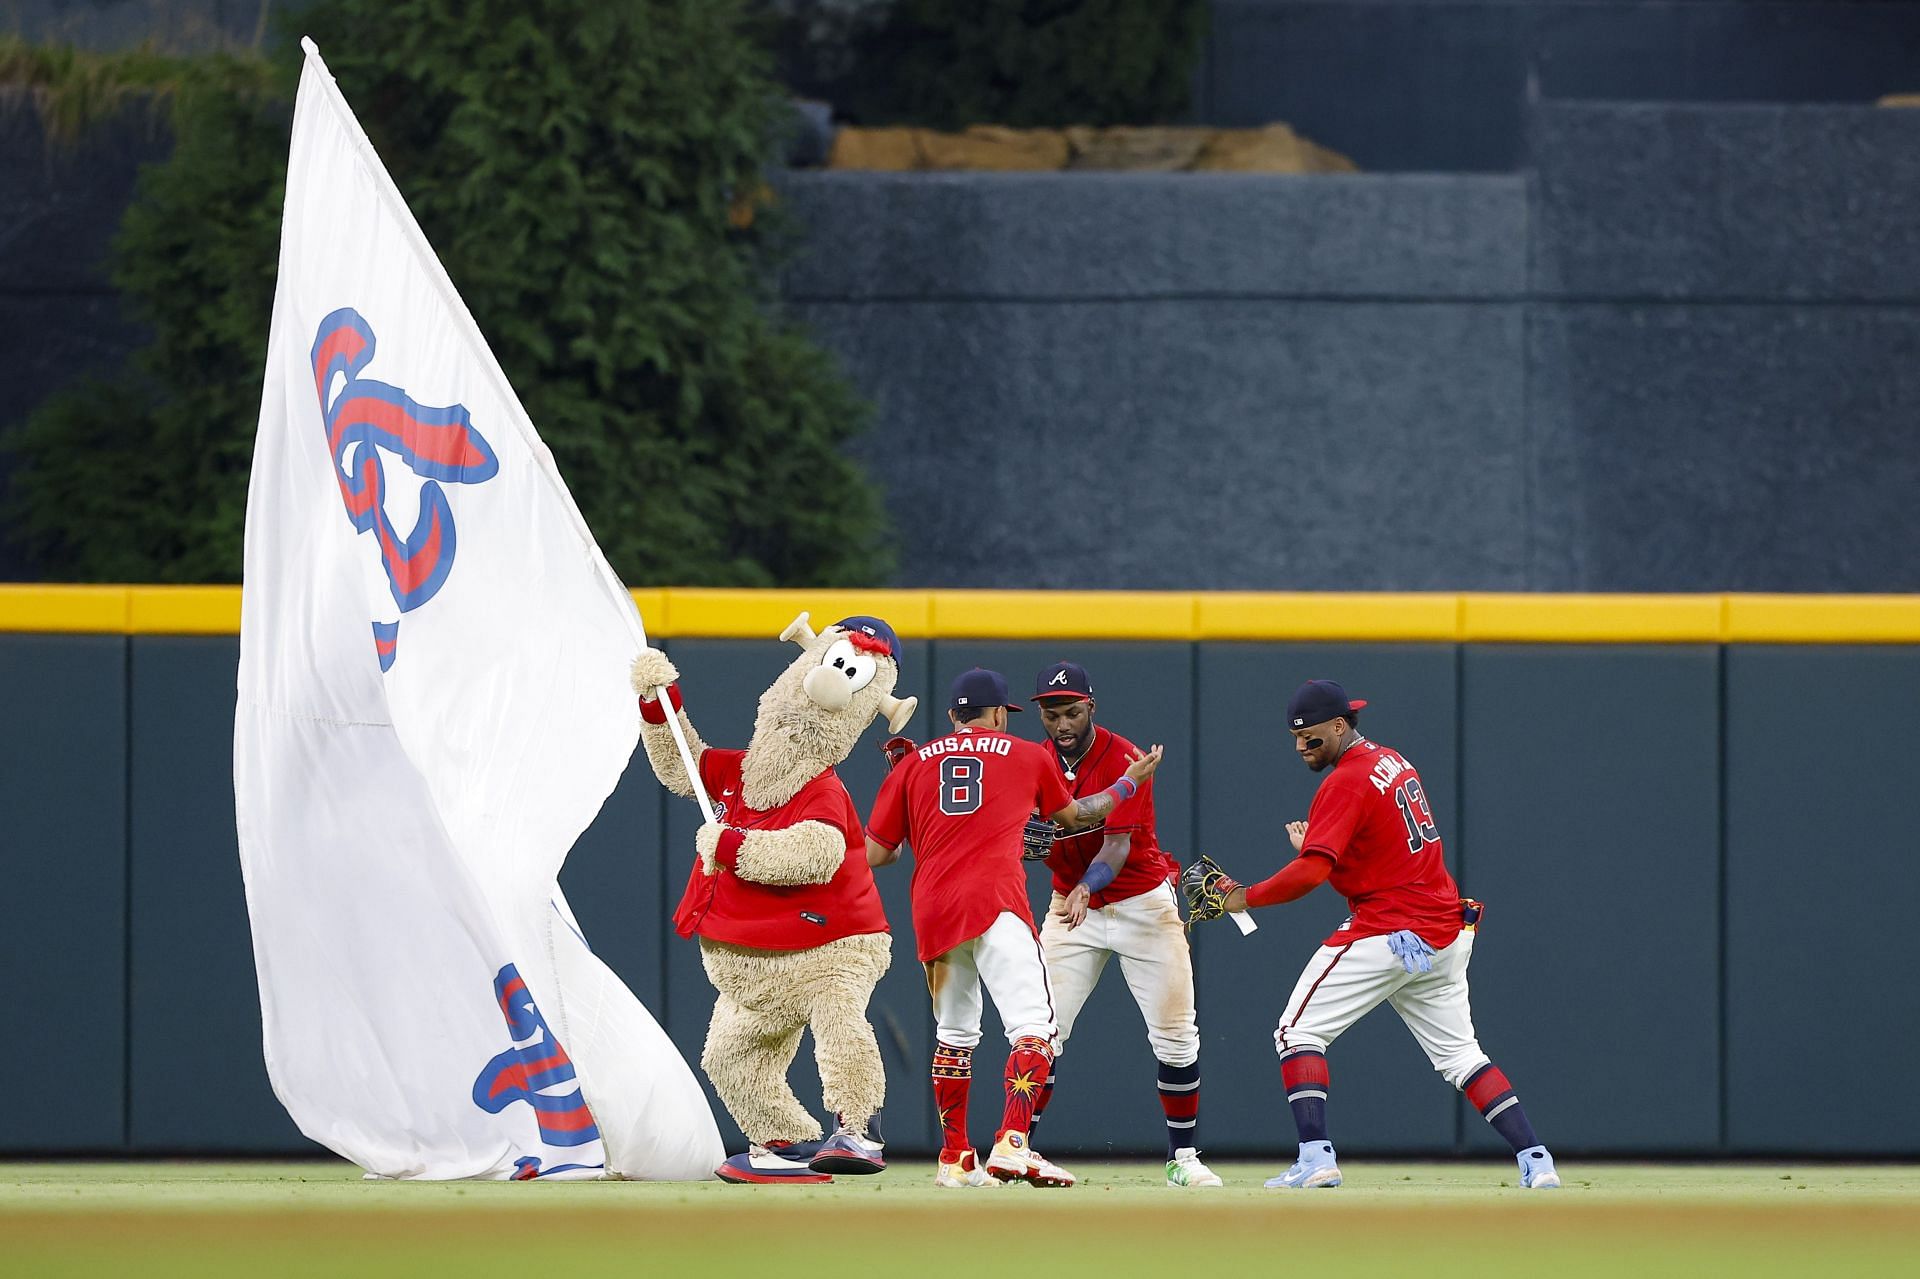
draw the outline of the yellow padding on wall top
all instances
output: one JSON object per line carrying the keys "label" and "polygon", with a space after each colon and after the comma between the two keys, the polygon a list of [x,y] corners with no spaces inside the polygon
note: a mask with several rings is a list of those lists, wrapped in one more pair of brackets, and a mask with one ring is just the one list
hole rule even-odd
{"label": "yellow padding on wall top", "polygon": [[1460,638],[1486,642],[1697,642],[1724,639],[1725,597],[1714,595],[1661,595],[1471,594],[1462,596]]}
{"label": "yellow padding on wall top", "polygon": [[[713,588],[672,588],[634,591],[648,636],[680,636],[774,638],[804,610],[816,631],[852,615],[868,615],[882,617],[904,638],[930,635],[931,597],[927,592],[875,590],[733,590]],[[648,595],[659,602],[653,612],[648,610]]]}
{"label": "yellow padding on wall top", "polygon": [[1220,640],[1282,640],[1307,642],[1321,640],[1454,641],[1460,634],[1460,596],[1443,594],[1290,593],[1204,593],[1196,596],[1196,637]]}
{"label": "yellow padding on wall top", "polygon": [[931,592],[931,636],[1007,639],[1090,639],[1187,640],[1196,639],[1195,595],[1182,593],[1116,592],[1030,592],[949,590]]}
{"label": "yellow padding on wall top", "polygon": [[1736,595],[1725,597],[1728,633],[1736,638],[1785,643],[1911,643],[1920,641],[1920,596],[1908,595],[1805,596],[1799,595]]}
{"label": "yellow padding on wall top", "polygon": [[130,590],[124,587],[81,585],[26,585],[0,584],[0,632],[126,633],[129,629]]}
{"label": "yellow padding on wall top", "polygon": [[[1385,642],[1920,644],[1920,595],[1678,595],[1374,593],[1264,593],[773,590],[643,587],[632,592],[649,637],[773,638],[803,610],[816,630],[851,614],[873,614],[888,620],[903,638],[1078,639],[1158,641]],[[236,634],[241,620],[239,587],[0,584],[0,632],[147,634]]]}
{"label": "yellow padding on wall top", "polygon": [[129,629],[132,633],[155,634],[238,634],[240,627],[240,590],[233,587],[146,587],[129,589]]}

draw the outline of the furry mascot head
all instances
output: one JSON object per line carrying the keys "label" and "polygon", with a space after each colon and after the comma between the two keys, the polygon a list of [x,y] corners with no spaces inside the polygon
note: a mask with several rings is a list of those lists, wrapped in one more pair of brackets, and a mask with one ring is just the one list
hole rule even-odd
{"label": "furry mascot head", "polygon": [[764,809],[787,802],[814,776],[845,761],[865,729],[877,715],[885,714],[890,732],[899,733],[917,708],[917,698],[898,699],[892,695],[899,676],[899,643],[890,627],[875,617],[851,616],[815,634],[804,611],[779,636],[800,646],[803,651],[761,696],[744,769],[744,799],[753,808]]}
{"label": "furry mascot head", "polygon": [[[696,834],[697,859],[674,921],[681,936],[699,935],[704,968],[718,995],[701,1064],[753,1147],[715,1170],[731,1181],[818,1181],[823,1171],[870,1172],[884,1168],[875,1121],[884,1095],[884,1070],[865,1010],[873,988],[889,964],[890,935],[865,854],[858,813],[834,769],[847,758],[864,730],[879,715],[897,733],[911,718],[918,700],[892,695],[899,676],[899,644],[888,624],[871,616],[848,617],[816,634],[804,612],[780,634],[803,650],[760,697],[752,738],[745,752],[709,749],[681,707],[676,669],[663,653],[645,648],[632,665],[632,685],[641,696],[642,738],[659,781],[678,795],[695,793],[667,717],[673,714],[719,811]],[[803,1028],[812,1028],[826,1105],[839,1116],[840,1129],[820,1144],[821,1129],[785,1081]]]}

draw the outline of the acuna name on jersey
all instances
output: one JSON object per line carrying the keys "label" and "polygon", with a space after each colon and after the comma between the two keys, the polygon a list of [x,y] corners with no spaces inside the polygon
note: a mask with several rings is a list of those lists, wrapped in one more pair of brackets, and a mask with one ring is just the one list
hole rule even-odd
{"label": "acuna name on jersey", "polygon": [[978,754],[1010,755],[1012,740],[1007,738],[963,738],[949,737],[937,740],[919,749],[917,753],[920,759],[928,760],[942,754],[960,751]]}
{"label": "acuna name on jersey", "polygon": [[1370,779],[1378,792],[1384,794],[1390,789],[1399,775],[1410,770],[1410,765],[1391,755],[1383,754],[1377,761],[1372,771]]}

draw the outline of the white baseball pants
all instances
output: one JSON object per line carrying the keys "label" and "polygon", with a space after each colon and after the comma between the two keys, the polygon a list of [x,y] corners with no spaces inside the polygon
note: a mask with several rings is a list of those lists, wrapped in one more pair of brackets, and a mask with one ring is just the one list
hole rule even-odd
{"label": "white baseball pants", "polygon": [[1062,1052],[1078,1015],[1091,994],[1110,955],[1118,957],[1125,980],[1143,1016],[1154,1057],[1166,1065],[1185,1066],[1196,1062],[1199,1050],[1191,953],[1170,884],[1163,883],[1151,891],[1090,911],[1079,928],[1070,930],[1060,912],[1065,898],[1054,892],[1040,938],[1054,1001]]}
{"label": "white baseball pants", "polygon": [[981,936],[960,944],[925,965],[939,1042],[961,1048],[975,1048],[982,1037],[982,983],[992,999],[1010,1044],[1021,1037],[1038,1038],[1057,1050],[1054,1008],[1041,951],[1027,923],[1009,912],[1002,912]]}
{"label": "white baseball pants", "polygon": [[1439,1073],[1457,1088],[1488,1059],[1480,1047],[1472,1024],[1467,974],[1475,933],[1464,930],[1451,945],[1434,953],[1430,973],[1410,974],[1388,948],[1386,936],[1366,937],[1337,947],[1322,946],[1304,968],[1274,1035],[1276,1047],[1282,1057],[1305,1049],[1324,1051],[1336,1038],[1383,1001],[1392,1005]]}

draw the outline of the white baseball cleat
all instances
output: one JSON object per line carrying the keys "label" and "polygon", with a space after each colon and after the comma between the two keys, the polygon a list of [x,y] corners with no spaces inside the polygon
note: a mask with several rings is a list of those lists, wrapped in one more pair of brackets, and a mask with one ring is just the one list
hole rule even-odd
{"label": "white baseball cleat", "polygon": [[1299,1158],[1284,1174],[1267,1180],[1263,1185],[1267,1188],[1331,1188],[1339,1186],[1343,1179],[1337,1164],[1334,1149],[1329,1142],[1301,1143],[1299,1150]]}
{"label": "white baseball cleat", "polygon": [[986,1163],[986,1172],[1002,1182],[1023,1181],[1039,1187],[1070,1187],[1077,1183],[1074,1175],[1031,1150],[1026,1141],[1026,1134],[1009,1130],[998,1139]]}
{"label": "white baseball cleat", "polygon": [[967,1148],[956,1160],[949,1161],[945,1157],[949,1152],[943,1151],[937,1165],[935,1185],[942,1188],[976,1188],[991,1187],[999,1185],[978,1162],[976,1152]]}
{"label": "white baseball cleat", "polygon": [[1197,1150],[1192,1147],[1184,1147],[1176,1151],[1174,1157],[1166,1162],[1167,1184],[1171,1187],[1191,1188],[1196,1187],[1218,1187],[1223,1185],[1222,1179],[1208,1168],[1200,1159]]}
{"label": "white baseball cleat", "polygon": [[1517,1158],[1521,1174],[1521,1187],[1528,1189],[1542,1189],[1559,1188],[1561,1184],[1551,1155],[1544,1146],[1536,1146],[1520,1152]]}

